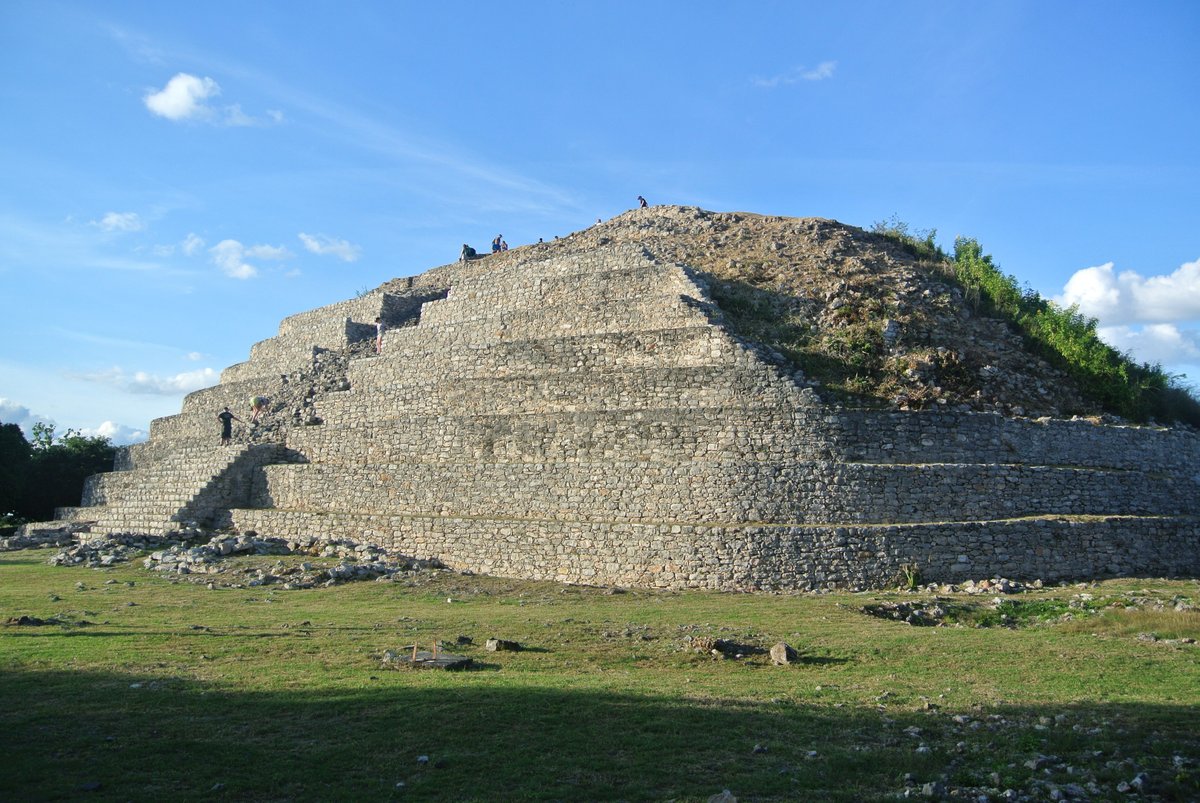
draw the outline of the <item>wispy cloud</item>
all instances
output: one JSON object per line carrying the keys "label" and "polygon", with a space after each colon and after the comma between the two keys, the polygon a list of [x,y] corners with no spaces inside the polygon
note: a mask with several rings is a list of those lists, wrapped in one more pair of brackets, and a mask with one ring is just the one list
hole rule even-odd
{"label": "wispy cloud", "polygon": [[106,371],[75,375],[75,378],[102,384],[132,393],[174,396],[214,385],[219,381],[219,373],[210,367],[176,374],[172,376],[161,376],[142,371],[128,372],[116,366]]}
{"label": "wispy cloud", "polygon": [[235,240],[224,240],[209,250],[213,261],[228,277],[240,279],[248,279],[257,276],[257,269],[244,261],[245,249],[241,243]]}
{"label": "wispy cloud", "polygon": [[[322,132],[334,137],[344,148],[374,152],[404,168],[406,189],[460,202],[468,196],[479,207],[494,211],[516,211],[526,215],[560,216],[581,210],[581,201],[573,191],[520,174],[454,146],[440,131],[425,137],[339,103],[336,99],[318,96],[235,59],[174,44],[169,50],[136,30],[112,27],[109,33],[136,58],[158,64],[181,60],[209,65],[206,69],[255,88],[259,93],[272,98],[273,105],[260,117],[252,117],[231,106],[222,115],[212,114],[207,121],[214,124],[280,124],[293,118],[318,117]],[[377,177],[381,174],[375,169],[370,175]],[[208,98],[200,100],[207,107]]]}
{"label": "wispy cloud", "polygon": [[91,221],[93,225],[105,231],[135,232],[145,229],[145,223],[136,212],[108,212],[99,221]]}
{"label": "wispy cloud", "polygon": [[331,238],[321,234],[311,235],[302,232],[297,235],[307,251],[320,255],[330,255],[341,259],[346,262],[354,262],[361,256],[361,248],[346,241]]}
{"label": "wispy cloud", "polygon": [[225,239],[209,250],[212,260],[228,277],[239,279],[249,279],[258,275],[258,269],[247,262],[247,258],[263,260],[280,260],[291,256],[291,252],[283,246],[255,245],[247,247],[237,240]]}
{"label": "wispy cloud", "polygon": [[769,77],[754,76],[751,80],[752,85],[762,88],[774,88],[808,82],[822,81],[833,77],[837,66],[837,61],[823,61],[815,67],[798,66],[786,72]]}
{"label": "wispy cloud", "polygon": [[189,233],[182,242],[180,246],[183,253],[188,256],[195,256],[204,247],[205,243],[204,239],[193,233]]}

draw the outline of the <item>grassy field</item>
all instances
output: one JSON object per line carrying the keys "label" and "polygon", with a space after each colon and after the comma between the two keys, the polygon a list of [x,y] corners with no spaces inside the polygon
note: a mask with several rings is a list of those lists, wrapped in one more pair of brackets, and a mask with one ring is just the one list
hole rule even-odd
{"label": "grassy field", "polygon": [[[1132,580],[1030,591],[993,610],[990,596],[942,595],[952,623],[922,628],[864,614],[867,604],[932,600],[929,594],[748,595],[609,591],[428,571],[406,574],[394,582],[364,582],[312,590],[218,589],[168,579],[127,564],[104,570],[48,566],[49,551],[0,553],[0,622],[27,615],[47,623],[0,626],[0,800],[121,800],[704,800],[727,789],[739,800],[889,800],[907,796],[1007,799],[1196,800],[1200,798],[1200,647],[1200,614],[1175,607],[1200,602],[1200,585],[1191,581]],[[475,669],[457,672],[384,668],[382,653],[437,641],[475,660]],[[712,637],[743,646],[723,658],[691,649],[689,637]],[[777,667],[760,651],[782,640],[801,652],[799,662]],[[486,652],[489,636],[520,641],[520,652]]]}

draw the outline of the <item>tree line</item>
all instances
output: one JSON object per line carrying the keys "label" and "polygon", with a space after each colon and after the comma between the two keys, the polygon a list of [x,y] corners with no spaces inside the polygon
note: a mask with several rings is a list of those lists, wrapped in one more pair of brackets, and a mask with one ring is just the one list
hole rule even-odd
{"label": "tree line", "polygon": [[33,424],[31,442],[17,424],[0,424],[0,525],[52,519],[55,507],[79,505],[84,483],[88,475],[112,470],[116,449],[107,437],[83,435],[71,429],[56,437],[53,424]]}

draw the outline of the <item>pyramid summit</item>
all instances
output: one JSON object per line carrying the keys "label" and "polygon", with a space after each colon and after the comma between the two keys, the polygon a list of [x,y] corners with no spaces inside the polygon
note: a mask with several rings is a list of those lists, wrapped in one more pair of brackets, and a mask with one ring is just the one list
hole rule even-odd
{"label": "pyramid summit", "polygon": [[[293,539],[352,539],[460,569],[514,577],[643,587],[777,590],[877,586],[913,569],[929,581],[990,577],[1069,579],[1108,575],[1200,573],[1200,437],[1189,429],[1127,426],[1099,416],[1067,377],[1027,352],[1003,323],[971,312],[954,284],[883,237],[832,221],[715,213],[685,207],[636,209],[571,236],[395,279],[361,296],[289,317],[214,386],[188,395],[179,414],[153,421],[149,441],[122,450],[114,471],[90,478],[80,507],[60,510],[59,517],[98,534],[162,532],[190,524]],[[847,393],[862,377],[845,370],[833,389],[758,334],[782,320],[844,348],[851,368],[867,337],[898,369],[884,393],[857,404]],[[245,420],[251,396],[268,399],[263,417],[222,445],[215,415],[227,406]],[[377,319],[386,329],[380,354],[375,349]]]}

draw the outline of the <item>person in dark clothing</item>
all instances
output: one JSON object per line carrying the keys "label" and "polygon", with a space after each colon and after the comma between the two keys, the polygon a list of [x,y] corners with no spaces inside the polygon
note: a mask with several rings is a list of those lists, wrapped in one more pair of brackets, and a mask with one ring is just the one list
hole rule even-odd
{"label": "person in dark clothing", "polygon": [[637,199],[639,203],[639,208],[647,208],[648,204],[646,200],[643,196],[639,195]]}
{"label": "person in dark clothing", "polygon": [[225,407],[223,412],[217,414],[217,419],[222,423],[221,441],[223,445],[229,444],[231,440],[232,430],[232,421],[242,421],[230,411],[229,407]]}
{"label": "person in dark clothing", "polygon": [[501,250],[501,246],[503,239],[503,235],[497,235],[492,242],[492,253],[499,253]]}

